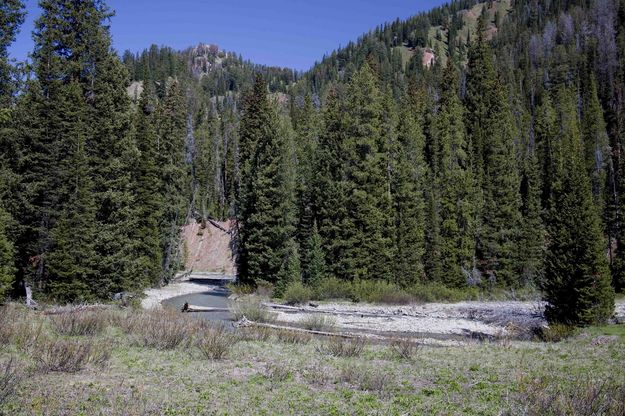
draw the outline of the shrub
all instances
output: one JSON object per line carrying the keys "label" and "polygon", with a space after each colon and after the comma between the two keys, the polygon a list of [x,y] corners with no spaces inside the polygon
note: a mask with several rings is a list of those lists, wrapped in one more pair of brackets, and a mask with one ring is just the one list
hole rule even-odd
{"label": "shrub", "polygon": [[576,327],[563,324],[552,324],[546,327],[539,327],[534,329],[534,333],[538,339],[544,342],[559,342],[564,340],[576,334],[578,330]]}
{"label": "shrub", "polygon": [[43,321],[38,317],[25,308],[17,307],[13,305],[6,305],[0,308],[0,344],[7,344],[11,343],[23,350],[27,351],[34,347],[43,334]]}
{"label": "shrub", "polygon": [[255,290],[253,286],[252,285],[237,283],[229,283],[225,287],[233,294],[239,296],[244,296],[253,294]]}
{"label": "shrub", "polygon": [[37,355],[35,358],[38,362],[38,367],[40,371],[47,372],[64,372],[73,373],[81,370],[90,364],[95,365],[104,365],[109,359],[111,354],[109,346],[103,343],[98,343],[91,339],[87,340],[75,339],[76,338],[64,339],[61,338],[57,339],[47,339],[40,342],[37,348]]}
{"label": "shrub", "polygon": [[341,369],[339,380],[341,381],[357,387],[362,390],[367,391],[382,392],[388,389],[391,385],[391,377],[389,373],[376,368],[371,368],[363,366],[358,366],[353,364],[349,364]]}
{"label": "shrub", "polygon": [[405,292],[394,284],[381,280],[358,280],[353,282],[352,287],[352,299],[356,301],[363,301],[373,303],[407,304],[412,302],[413,300],[412,296]]}
{"label": "shrub", "polygon": [[334,278],[321,279],[314,291],[314,298],[321,300],[330,299],[349,299],[353,301],[360,302],[396,304],[408,304],[414,302],[414,295],[403,290],[394,284],[381,280],[374,279],[370,280],[344,281]]}
{"label": "shrub", "polygon": [[16,360],[13,357],[8,360],[0,363],[0,406],[16,391],[17,387],[22,380],[23,374],[18,367]]}
{"label": "shrub", "polygon": [[322,314],[309,314],[304,317],[300,322],[305,329],[317,331],[326,331],[330,329],[335,326],[336,320],[334,317]]}
{"label": "shrub", "polygon": [[412,340],[405,338],[398,338],[393,340],[392,340],[389,346],[392,353],[402,359],[409,360],[413,360],[415,357],[421,346]]}
{"label": "shrub", "polygon": [[476,300],[480,298],[480,293],[479,288],[475,287],[455,288],[448,287],[439,283],[429,283],[425,284],[416,284],[411,286],[406,290],[413,296],[416,301],[423,302],[433,302],[437,301],[452,302],[457,302],[467,300]]}
{"label": "shrub", "polygon": [[257,281],[256,295],[262,298],[268,298],[268,299],[273,297],[275,290],[275,288],[273,284],[269,282],[264,280]]}
{"label": "shrub", "polygon": [[291,369],[287,366],[281,363],[270,363],[266,365],[264,376],[266,378],[274,383],[279,382],[283,382],[289,379],[292,375]]}
{"label": "shrub", "polygon": [[302,304],[310,301],[313,296],[313,292],[312,289],[306,286],[300,281],[296,281],[288,284],[284,292],[283,297],[287,304]]}
{"label": "shrub", "polygon": [[230,309],[234,317],[237,321],[244,317],[253,322],[273,322],[276,316],[263,307],[261,299],[256,296],[247,296],[230,303]]}
{"label": "shrub", "polygon": [[521,385],[521,392],[516,399],[516,408],[512,409],[509,414],[523,414],[533,416],[545,415],[562,416],[570,415],[585,416],[603,415],[608,416],[625,416],[625,383],[612,380],[606,380],[600,383],[594,380],[577,378],[571,382],[556,380],[535,380]]}
{"label": "shrub", "polygon": [[290,330],[282,329],[275,332],[277,340],[281,342],[291,344],[304,344],[309,342],[313,337],[309,334]]}
{"label": "shrub", "polygon": [[236,336],[222,325],[216,325],[210,329],[202,331],[201,336],[197,339],[196,344],[201,353],[205,358],[213,360],[221,359],[225,357],[238,340]]}
{"label": "shrub", "polygon": [[154,310],[146,312],[139,313],[132,316],[126,329],[132,335],[134,343],[141,346],[154,348],[162,350],[174,349],[181,345],[189,345],[198,326],[201,325],[200,321],[186,317],[174,311],[168,310]]}
{"label": "shrub", "polygon": [[244,327],[237,330],[237,334],[240,339],[248,341],[255,341],[264,342],[268,341],[271,336],[272,332],[271,328],[261,327]]}
{"label": "shrub", "polygon": [[319,281],[314,290],[314,298],[319,300],[332,299],[352,299],[352,293],[351,282],[341,280],[334,278],[324,278]]}
{"label": "shrub", "polygon": [[58,333],[62,335],[75,336],[93,336],[102,333],[106,328],[108,324],[108,315],[90,311],[74,311],[51,316],[51,322]]}
{"label": "shrub", "polygon": [[366,342],[364,338],[355,338],[347,339],[335,336],[334,336],[321,346],[316,349],[320,352],[328,354],[337,357],[355,357],[360,356],[364,349]]}

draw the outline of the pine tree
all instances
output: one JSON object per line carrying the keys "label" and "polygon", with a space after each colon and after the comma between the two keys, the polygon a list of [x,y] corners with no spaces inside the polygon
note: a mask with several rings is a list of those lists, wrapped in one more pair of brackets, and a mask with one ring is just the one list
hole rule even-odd
{"label": "pine tree", "polygon": [[557,114],[554,108],[550,95],[547,91],[543,95],[541,104],[536,108],[535,125],[535,134],[538,157],[540,165],[540,176],[542,179],[542,187],[541,196],[542,206],[548,207],[552,192],[552,185],[555,181],[555,163],[557,147],[556,144],[559,133],[559,127],[557,121]]}
{"label": "pine tree", "polygon": [[276,286],[274,294],[277,296],[281,296],[289,285],[289,284],[302,281],[302,272],[300,260],[299,247],[294,238],[290,238],[286,244],[283,261],[278,272]]}
{"label": "pine tree", "polygon": [[5,0],[0,5],[0,109],[5,110],[9,105],[11,96],[13,92],[12,67],[8,55],[8,48],[15,38],[21,25],[24,21],[25,16],[24,5],[22,1],[18,0]]}
{"label": "pine tree", "polygon": [[134,256],[130,249],[130,233],[132,221],[132,197],[130,167],[135,163],[130,156],[134,151],[133,142],[128,135],[130,102],[126,92],[127,72],[111,48],[110,34],[106,21],[111,15],[103,1],[68,2],[59,0],[41,1],[42,14],[36,22],[33,62],[37,80],[29,83],[20,101],[18,119],[23,120],[20,168],[26,191],[19,220],[24,230],[19,249],[26,279],[64,299],[106,297],[113,291],[123,290],[130,279],[127,266]]}
{"label": "pine tree", "polygon": [[563,87],[558,93],[561,123],[561,135],[550,207],[548,228],[549,242],[546,260],[546,276],[542,286],[547,304],[546,313],[548,321],[584,325],[605,321],[612,315],[614,308],[614,293],[610,283],[610,277],[598,213],[593,203],[591,182],[586,174],[584,159],[584,150],[575,103],[575,93]]}
{"label": "pine tree", "polygon": [[280,272],[286,259],[295,255],[291,252],[288,256],[289,242],[294,233],[293,216],[294,203],[293,194],[292,147],[289,142],[288,134],[280,124],[275,111],[268,100],[266,84],[260,75],[258,75],[252,92],[248,95],[240,128],[241,184],[239,196],[239,239],[238,268],[239,278],[244,282],[255,283],[261,280],[265,280],[275,284],[280,282]]}
{"label": "pine tree", "polygon": [[14,245],[7,232],[8,225],[11,220],[9,216],[1,206],[0,209],[0,305],[4,302],[5,298],[9,293],[15,279],[16,268],[15,267],[15,250]]}
{"label": "pine tree", "polygon": [[434,179],[438,200],[437,207],[439,211],[436,216],[439,220],[439,244],[441,267],[444,272],[442,280],[446,285],[460,287],[466,283],[466,272],[472,271],[475,254],[475,208],[477,191],[475,187],[473,176],[470,144],[467,137],[463,119],[463,108],[459,98],[457,76],[454,68],[450,61],[445,71],[440,108],[432,124],[431,133],[438,148],[434,150],[438,168]]}
{"label": "pine tree", "polygon": [[161,238],[163,253],[163,275],[161,281],[166,283],[173,276],[181,260],[180,255],[180,227],[186,221],[190,191],[190,182],[186,156],[187,120],[187,109],[185,96],[178,80],[173,80],[168,86],[165,97],[158,109],[157,120],[157,143],[158,163],[161,173],[161,186],[160,193],[163,199],[163,206],[161,222]]}
{"label": "pine tree", "polygon": [[423,190],[425,185],[425,177],[427,169],[423,156],[425,140],[420,115],[421,94],[412,87],[402,104],[402,110],[398,111],[390,102],[386,105],[390,120],[395,112],[399,117],[397,131],[397,137],[391,145],[391,167],[392,171],[391,188],[394,212],[394,245],[393,249],[394,267],[394,281],[402,286],[406,286],[421,281],[424,275],[423,256],[425,251],[424,216],[425,203]]}
{"label": "pine tree", "polygon": [[85,108],[81,99],[81,88],[77,81],[63,86],[53,101],[59,106],[56,114],[64,137],[58,139],[58,152],[62,156],[57,170],[59,186],[56,190],[56,217],[50,231],[51,247],[47,257],[47,285],[52,297],[60,301],[71,301],[76,300],[85,301],[92,300],[98,279],[96,263],[100,261],[95,249],[95,240],[97,233],[95,225],[95,206],[93,194],[93,183],[89,174],[88,158],[86,148]]}
{"label": "pine tree", "polygon": [[542,219],[540,167],[535,141],[531,140],[526,144],[524,150],[521,186],[522,206],[522,224],[520,232],[520,242],[517,256],[521,265],[522,285],[535,284],[541,281],[544,268],[545,231]]}
{"label": "pine tree", "polygon": [[346,154],[345,131],[343,113],[338,90],[334,89],[329,92],[323,112],[323,128],[319,138],[319,143],[317,147],[315,172],[317,173],[314,183],[314,188],[312,193],[322,246],[325,253],[325,261],[329,275],[336,278],[342,278],[346,276],[348,267],[346,253],[348,237],[351,232],[352,223],[348,215],[347,196],[346,166],[344,160]]}
{"label": "pine tree", "polygon": [[315,158],[319,131],[317,110],[313,106],[311,97],[307,94],[304,99],[304,106],[298,111],[297,120],[295,125],[296,137],[297,170],[296,187],[296,193],[298,210],[297,239],[300,247],[304,248],[301,252],[301,263],[304,279],[310,279],[309,272],[310,253],[307,248],[307,243],[311,236],[314,219],[313,193],[313,183],[316,173],[314,169],[316,163]]}
{"label": "pine tree", "polygon": [[307,269],[307,273],[303,275],[306,279],[305,282],[312,287],[314,287],[326,276],[326,266],[321,237],[319,233],[316,221],[314,221],[312,230],[307,245],[307,256],[308,262]]}
{"label": "pine tree", "polygon": [[477,207],[481,215],[477,225],[478,235],[477,253],[481,269],[488,275],[490,282],[496,282],[500,285],[519,285],[517,277],[521,268],[515,255],[518,249],[521,205],[519,194],[520,181],[515,152],[514,144],[517,134],[506,92],[494,68],[491,49],[485,38],[486,22],[483,15],[479,20],[477,38],[469,53],[469,74],[467,80],[467,126],[473,146],[473,153],[475,157],[475,170],[477,183],[483,191],[483,202],[479,201]]}
{"label": "pine tree", "polygon": [[135,179],[133,192],[136,223],[133,228],[133,250],[135,257],[131,269],[136,280],[131,287],[139,287],[158,283],[161,277],[163,250],[162,252],[160,223],[162,216],[164,198],[162,194],[161,176],[158,167],[157,134],[155,126],[157,116],[155,112],[157,99],[153,90],[148,85],[141,96],[134,123],[134,139],[139,154],[135,165],[132,170]]}
{"label": "pine tree", "polygon": [[14,239],[16,232],[9,230],[16,228],[14,220],[7,210],[8,206],[13,206],[18,198],[15,194],[21,182],[20,178],[16,173],[16,161],[19,153],[15,130],[12,125],[13,111],[13,94],[15,90],[12,74],[13,68],[8,58],[8,47],[14,40],[20,26],[23,22],[25,16],[23,2],[16,0],[7,0],[0,5],[0,303],[2,303],[13,285],[17,271],[15,267],[16,256]]}
{"label": "pine tree", "polygon": [[383,130],[383,96],[379,89],[373,71],[366,65],[355,73],[347,88],[345,107],[345,142],[346,158],[345,163],[347,186],[347,215],[352,225],[347,236],[345,249],[346,277],[350,279],[369,279],[373,278],[390,280],[392,276],[392,205],[390,191],[388,144],[388,138]]}
{"label": "pine tree", "polygon": [[584,146],[584,151],[586,171],[591,179],[593,199],[600,215],[603,215],[605,207],[606,189],[605,189],[610,150],[608,137],[602,109],[599,101],[596,82],[594,78],[594,74],[589,73],[583,89],[582,100],[583,104],[582,111],[582,135]]}

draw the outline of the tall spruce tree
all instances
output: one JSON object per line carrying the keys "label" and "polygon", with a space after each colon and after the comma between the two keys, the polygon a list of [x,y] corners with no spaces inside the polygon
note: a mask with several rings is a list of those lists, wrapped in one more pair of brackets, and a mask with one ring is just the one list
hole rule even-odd
{"label": "tall spruce tree", "polygon": [[582,100],[582,135],[584,146],[584,154],[586,170],[591,180],[593,199],[600,215],[604,214],[605,207],[607,171],[610,151],[609,146],[609,142],[602,108],[598,97],[596,81],[592,72],[588,71],[583,87]]}
{"label": "tall spruce tree", "polygon": [[168,84],[165,96],[158,109],[157,120],[157,160],[161,174],[160,193],[163,199],[163,207],[161,221],[161,241],[163,253],[163,267],[162,284],[170,280],[182,260],[180,248],[180,228],[186,220],[190,193],[190,185],[189,168],[186,161],[187,113],[187,102],[182,88],[178,80],[171,80]]}
{"label": "tall spruce tree", "polygon": [[[68,2],[59,0],[45,0],[40,3],[42,14],[37,20],[34,35],[33,65],[37,80],[30,82],[21,99],[19,119],[24,120],[21,165],[23,180],[28,191],[24,196],[25,203],[20,219],[24,229],[20,253],[25,269],[26,278],[51,291],[53,296],[69,300],[74,296],[80,298],[107,297],[111,292],[124,289],[123,280],[129,280],[127,265],[134,255],[128,250],[132,203],[130,167],[134,162],[127,157],[133,152],[133,142],[128,136],[130,102],[126,92],[127,73],[111,46],[110,34],[106,21],[112,16],[103,1]],[[80,262],[74,257],[79,254],[67,252],[82,246]],[[73,272],[69,265],[72,261],[77,264]]]}
{"label": "tall spruce tree", "polygon": [[542,287],[545,294],[547,319],[553,322],[584,325],[605,321],[612,315],[614,308],[614,294],[611,284],[607,258],[605,252],[605,244],[600,225],[600,219],[593,202],[591,182],[586,173],[584,158],[584,147],[576,105],[575,92],[570,88],[561,87],[558,96],[559,100],[561,135],[559,139],[548,225],[549,244],[546,259],[546,272]]}
{"label": "tall spruce tree", "polygon": [[544,267],[545,232],[542,218],[540,166],[537,147],[533,133],[526,129],[528,140],[523,142],[523,149],[521,163],[521,176],[522,222],[520,233],[520,242],[517,256],[521,265],[521,285],[538,284],[542,278]]}
{"label": "tall spruce tree", "polygon": [[352,225],[346,240],[345,261],[347,262],[346,277],[350,279],[383,279],[390,280],[392,276],[392,230],[393,218],[389,176],[388,172],[390,163],[388,148],[390,132],[384,130],[383,96],[378,86],[378,81],[370,67],[366,64],[355,73],[347,88],[345,107],[345,165],[347,185],[347,202],[348,217]]}
{"label": "tall spruce tree", "polygon": [[136,112],[133,133],[139,155],[132,170],[135,179],[133,188],[136,222],[133,229],[133,241],[135,258],[132,264],[132,270],[136,280],[131,287],[139,287],[158,283],[161,277],[163,252],[162,250],[160,222],[162,218],[164,199],[162,194],[161,175],[158,168],[159,155],[157,148],[156,116],[157,98],[149,83],[142,95]]}
{"label": "tall spruce tree", "polygon": [[58,133],[57,141],[59,158],[56,172],[59,187],[55,189],[55,220],[50,229],[51,245],[46,257],[46,273],[47,287],[52,297],[61,301],[93,300],[99,278],[97,271],[98,262],[102,260],[97,254],[95,248],[95,241],[97,233],[95,223],[95,204],[93,190],[93,183],[89,170],[89,161],[86,148],[86,116],[87,112],[82,100],[82,90],[79,82],[71,82],[62,86],[54,96],[54,103],[59,106],[56,110]]}
{"label": "tall spruce tree", "polygon": [[16,132],[13,128],[14,99],[15,85],[12,73],[13,69],[8,54],[8,47],[14,40],[20,26],[23,22],[25,16],[23,2],[16,0],[7,0],[0,5],[0,303],[2,303],[12,286],[16,277],[16,254],[14,240],[16,234],[15,223],[9,211],[15,204],[16,194],[21,182],[20,178],[16,171],[16,161],[19,157],[19,145],[16,139]]}
{"label": "tall spruce tree", "polygon": [[310,278],[309,264],[311,252],[308,244],[311,238],[314,220],[313,193],[313,182],[316,174],[314,170],[316,162],[315,158],[319,132],[319,123],[317,111],[313,105],[311,96],[307,94],[304,98],[304,104],[298,112],[297,119],[295,124],[297,165],[296,176],[297,218],[297,240],[300,248],[302,272],[305,280]]}
{"label": "tall spruce tree", "polygon": [[431,126],[431,134],[438,147],[435,151],[437,170],[434,177],[438,200],[437,207],[439,211],[436,216],[440,220],[439,230],[440,260],[443,273],[442,282],[449,286],[460,287],[466,284],[466,273],[472,272],[475,255],[475,209],[478,192],[475,187],[470,145],[463,120],[463,108],[458,95],[458,83],[455,69],[450,61],[445,71],[440,108]]}
{"label": "tall spruce tree", "polygon": [[316,158],[314,188],[312,193],[320,237],[325,255],[325,260],[328,275],[337,278],[347,277],[348,263],[345,255],[352,224],[348,215],[346,168],[344,160],[346,156],[346,138],[342,106],[338,89],[330,89],[323,112],[323,126],[317,147]]}
{"label": "tall spruce tree", "polygon": [[478,238],[477,253],[481,268],[491,281],[501,285],[517,285],[520,268],[516,255],[519,239],[521,201],[519,193],[520,181],[514,145],[517,134],[506,92],[495,70],[492,56],[493,52],[485,37],[486,22],[483,14],[479,21],[476,43],[470,47],[466,102],[467,110],[467,126],[473,146],[477,184],[483,189],[483,202],[476,205],[481,212],[478,227]]}
{"label": "tall spruce tree", "polygon": [[424,214],[425,204],[424,196],[425,176],[428,170],[423,157],[425,140],[423,132],[420,107],[422,94],[415,88],[410,89],[403,101],[401,111],[397,110],[390,101],[387,106],[388,118],[392,120],[393,112],[399,116],[397,131],[397,137],[390,147],[391,171],[391,189],[394,213],[393,257],[395,261],[394,272],[394,281],[402,286],[406,286],[421,281],[424,275],[423,257],[425,250],[425,236],[424,232],[425,218]]}
{"label": "tall spruce tree", "polygon": [[284,289],[284,283],[279,280],[288,274],[279,274],[284,265],[294,265],[292,240],[294,231],[293,214],[294,207],[292,175],[291,147],[288,136],[281,127],[275,110],[269,101],[265,81],[258,74],[253,89],[247,97],[240,128],[240,146],[241,184],[238,201],[239,239],[238,268],[239,277],[243,282],[256,283],[262,280],[269,281]]}

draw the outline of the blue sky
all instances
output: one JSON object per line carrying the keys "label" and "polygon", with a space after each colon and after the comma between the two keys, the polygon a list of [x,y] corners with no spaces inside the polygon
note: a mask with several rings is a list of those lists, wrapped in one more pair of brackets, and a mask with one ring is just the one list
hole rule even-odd
{"label": "blue sky", "polygon": [[[106,3],[117,13],[111,23],[114,46],[120,53],[127,49],[134,52],[142,50],[153,43],[181,49],[201,42],[217,44],[223,49],[239,53],[256,63],[289,67],[301,70],[309,69],[322,56],[380,24],[398,17],[403,19],[441,4],[445,0],[268,0],[264,1],[244,0],[110,0]],[[32,49],[31,33],[34,20],[38,14],[37,0],[26,0],[28,17],[16,42],[11,49],[12,57],[23,61]]]}

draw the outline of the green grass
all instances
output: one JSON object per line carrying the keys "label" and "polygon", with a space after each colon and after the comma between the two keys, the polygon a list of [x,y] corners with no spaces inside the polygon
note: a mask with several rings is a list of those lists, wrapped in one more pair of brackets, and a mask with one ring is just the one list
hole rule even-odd
{"label": "green grass", "polygon": [[594,337],[599,336],[615,336],[619,337],[623,341],[625,341],[625,324],[621,324],[619,325],[613,325],[597,326],[586,328],[581,331],[587,333]]}
{"label": "green grass", "polygon": [[[622,325],[584,329],[590,336],[577,336],[558,343],[519,342],[511,341],[476,343],[446,347],[421,347],[410,360],[401,357],[388,345],[367,345],[359,355],[348,357],[327,354],[327,339],[315,338],[304,344],[284,343],[274,334],[264,341],[242,340],[233,344],[225,358],[218,360],[207,359],[194,345],[165,350],[140,346],[112,320],[102,335],[80,336],[71,339],[107,340],[111,348],[111,358],[105,366],[89,366],[76,373],[55,372],[45,373],[36,370],[35,352],[22,349],[12,342],[0,346],[0,363],[13,355],[29,376],[22,379],[16,394],[0,406],[0,414],[22,415],[41,414],[128,415],[266,414],[337,415],[466,414],[470,415],[535,414],[540,401],[553,391],[564,397],[575,397],[582,386],[607,384],[617,387],[624,385],[620,369],[625,368],[625,342]],[[41,321],[48,336],[56,336],[48,319],[20,309],[21,319]],[[598,335],[618,335],[603,344],[595,342]],[[188,314],[182,319],[193,319]]]}

